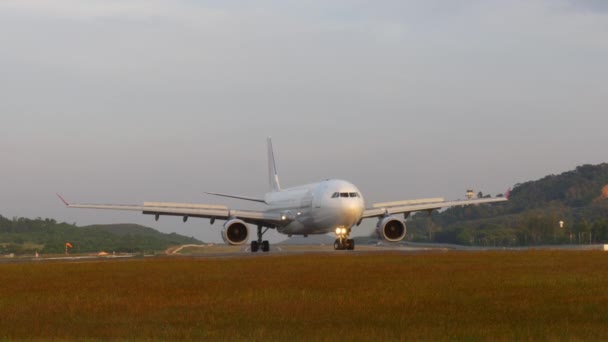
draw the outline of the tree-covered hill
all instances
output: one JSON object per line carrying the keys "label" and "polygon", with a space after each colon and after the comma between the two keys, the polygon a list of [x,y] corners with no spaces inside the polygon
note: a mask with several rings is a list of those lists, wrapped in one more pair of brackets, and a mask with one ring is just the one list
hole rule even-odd
{"label": "tree-covered hill", "polygon": [[191,237],[186,237],[175,233],[167,234],[159,232],[151,228],[133,224],[96,225],[81,227],[66,223],[59,223],[51,219],[36,219],[18,218],[10,219],[0,216],[0,254],[13,253],[21,254],[38,252],[45,253],[60,253],[64,251],[66,242],[68,242],[73,246],[72,251],[83,253],[106,251],[107,252],[143,252],[161,251],[173,245],[190,244],[199,244],[203,242]]}
{"label": "tree-covered hill", "polygon": [[426,213],[417,213],[408,222],[408,238],[415,241],[425,241],[454,243],[470,245],[495,245],[499,246],[548,244],[559,243],[608,243],[608,163],[597,165],[583,165],[574,170],[557,175],[549,175],[539,180],[516,184],[511,192],[509,202],[487,205],[453,207],[441,212],[434,212],[431,219]]}

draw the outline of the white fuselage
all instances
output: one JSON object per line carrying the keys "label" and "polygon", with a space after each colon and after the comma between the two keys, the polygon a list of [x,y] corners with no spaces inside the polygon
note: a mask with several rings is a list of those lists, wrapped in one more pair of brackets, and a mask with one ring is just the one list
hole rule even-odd
{"label": "white fuselage", "polygon": [[365,207],[364,200],[359,190],[351,183],[341,180],[328,180],[322,182],[286,189],[280,191],[267,193],[264,200],[270,207],[268,211],[281,213],[290,219],[288,224],[276,228],[282,234],[293,235],[322,234],[332,232],[339,227],[349,229],[360,221]]}

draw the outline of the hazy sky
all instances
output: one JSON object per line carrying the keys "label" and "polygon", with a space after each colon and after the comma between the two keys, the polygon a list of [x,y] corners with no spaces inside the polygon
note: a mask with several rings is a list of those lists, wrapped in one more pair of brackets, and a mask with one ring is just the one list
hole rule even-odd
{"label": "hazy sky", "polygon": [[[468,187],[496,195],[514,184],[573,169],[578,164],[607,162],[608,90],[608,2],[602,0],[420,1],[314,1],[39,0],[1,0],[0,5],[0,212],[3,216],[48,217],[79,224],[133,222],[210,241],[220,241],[220,222],[210,227],[207,220],[162,217],[159,222],[138,213],[66,209],[54,195],[59,191],[70,201],[96,203],[139,203],[149,201],[219,203],[242,209],[263,207],[202,195],[205,190],[259,196],[267,190],[265,138],[272,135],[283,187],[330,178],[343,178],[359,186],[368,203],[425,197],[461,198]],[[356,235],[370,234],[375,219],[356,230]]]}

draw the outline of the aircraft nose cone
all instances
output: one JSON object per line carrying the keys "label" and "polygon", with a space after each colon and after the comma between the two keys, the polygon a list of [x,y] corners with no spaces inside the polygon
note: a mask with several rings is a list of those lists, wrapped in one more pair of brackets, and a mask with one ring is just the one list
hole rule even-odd
{"label": "aircraft nose cone", "polygon": [[349,227],[357,223],[361,216],[363,211],[363,204],[358,201],[349,201],[349,203],[345,203],[343,207],[343,213],[344,225]]}

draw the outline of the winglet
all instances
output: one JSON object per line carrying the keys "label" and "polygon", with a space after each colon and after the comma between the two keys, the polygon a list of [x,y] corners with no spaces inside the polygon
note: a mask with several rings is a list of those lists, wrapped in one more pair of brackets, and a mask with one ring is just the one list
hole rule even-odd
{"label": "winglet", "polygon": [[63,203],[67,206],[69,206],[69,203],[58,193],[56,194]]}

